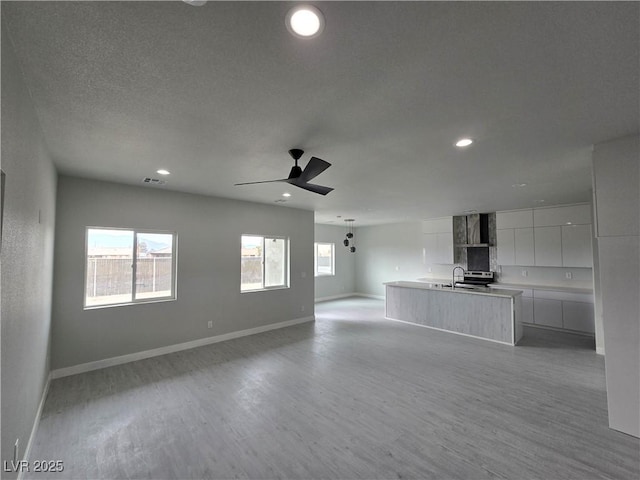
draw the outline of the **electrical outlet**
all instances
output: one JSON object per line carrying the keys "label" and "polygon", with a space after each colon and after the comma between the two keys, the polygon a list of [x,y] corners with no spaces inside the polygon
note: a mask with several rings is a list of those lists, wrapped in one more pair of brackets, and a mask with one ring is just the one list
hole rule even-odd
{"label": "electrical outlet", "polygon": [[395,266],[395,271],[399,271],[399,269],[400,271],[399,266]]}
{"label": "electrical outlet", "polygon": [[213,327],[213,321],[208,321],[207,327],[210,329]]}
{"label": "electrical outlet", "polygon": [[565,278],[569,280],[572,279],[572,272],[565,272]]}
{"label": "electrical outlet", "polygon": [[306,271],[302,271],[301,274],[301,278],[306,278],[307,274]]}
{"label": "electrical outlet", "polygon": [[303,304],[301,307],[301,311],[304,312],[305,311],[305,307]]}
{"label": "electrical outlet", "polygon": [[428,273],[432,273],[432,269],[430,266],[427,270]]}
{"label": "electrical outlet", "polygon": [[522,269],[521,274],[523,277],[527,277],[528,276],[528,272],[527,270],[523,270]]}

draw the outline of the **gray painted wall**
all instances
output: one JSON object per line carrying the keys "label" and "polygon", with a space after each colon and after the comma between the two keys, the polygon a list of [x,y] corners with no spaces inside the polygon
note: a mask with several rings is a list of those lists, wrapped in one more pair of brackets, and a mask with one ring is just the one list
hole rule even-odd
{"label": "gray painted wall", "polygon": [[358,248],[355,254],[349,252],[348,248],[343,245],[343,240],[345,239],[346,227],[342,227],[316,224],[315,227],[315,242],[335,243],[335,276],[320,276],[315,278],[315,298],[320,299],[353,293],[355,292],[355,257],[360,252]]}
{"label": "gray painted wall", "polygon": [[640,244],[639,237],[640,223],[638,206],[640,202],[640,136],[632,136],[595,145],[593,157],[593,170],[599,282],[595,285],[599,290],[595,296],[601,300],[602,317],[604,336],[607,395],[610,427],[634,436],[640,437],[640,299]]}
{"label": "gray painted wall", "polygon": [[[16,439],[20,440],[20,458],[24,454],[49,373],[49,350],[55,209],[56,172],[46,151],[39,123],[3,22],[1,43],[2,71],[1,121],[2,125],[2,168],[6,174],[5,204],[1,259],[1,370],[2,460],[13,461],[13,447]],[[3,473],[2,478],[16,478],[16,473]]]}
{"label": "gray painted wall", "polygon": [[[53,302],[52,368],[56,369],[294,319],[311,316],[314,310],[313,239],[314,233],[313,212],[288,208],[166,191],[159,187],[131,186],[60,176],[58,186],[55,264]],[[176,231],[178,235],[177,301],[83,310],[85,226],[126,227]],[[286,236],[290,238],[290,289],[240,293],[240,238],[243,233]],[[208,320],[213,320],[213,329],[206,328]]]}
{"label": "gray painted wall", "polygon": [[356,259],[356,288],[359,293],[380,296],[385,294],[383,282],[402,280],[414,280],[424,276],[427,268],[423,263],[422,226],[420,222],[411,222],[376,226],[360,227],[356,229],[357,248]]}

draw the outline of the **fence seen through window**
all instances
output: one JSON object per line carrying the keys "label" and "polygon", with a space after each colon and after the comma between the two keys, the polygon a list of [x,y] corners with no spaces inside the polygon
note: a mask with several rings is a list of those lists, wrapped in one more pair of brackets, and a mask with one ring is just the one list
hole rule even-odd
{"label": "fence seen through window", "polygon": [[85,307],[92,307],[106,305],[122,304],[159,299],[175,298],[175,233],[144,232],[132,230],[99,228],[87,228],[87,248],[85,294]]}
{"label": "fence seen through window", "polygon": [[266,237],[255,235],[242,235],[241,240],[241,291],[252,291],[273,288],[288,288],[288,239],[278,237]]}

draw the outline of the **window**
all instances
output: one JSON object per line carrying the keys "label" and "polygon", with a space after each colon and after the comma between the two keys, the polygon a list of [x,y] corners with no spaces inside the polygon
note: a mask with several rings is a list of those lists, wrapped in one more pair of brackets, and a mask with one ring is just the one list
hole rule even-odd
{"label": "window", "polygon": [[315,268],[314,271],[316,276],[330,276],[335,275],[335,258],[334,254],[335,248],[335,243],[315,243],[315,260],[314,264]]}
{"label": "window", "polygon": [[280,288],[289,288],[288,239],[280,237],[267,237],[255,235],[242,235],[241,240],[241,292]]}
{"label": "window", "polygon": [[175,299],[176,243],[176,234],[171,232],[156,232],[95,227],[88,227],[86,231],[86,270],[84,306],[90,308],[101,306],[117,305]]}

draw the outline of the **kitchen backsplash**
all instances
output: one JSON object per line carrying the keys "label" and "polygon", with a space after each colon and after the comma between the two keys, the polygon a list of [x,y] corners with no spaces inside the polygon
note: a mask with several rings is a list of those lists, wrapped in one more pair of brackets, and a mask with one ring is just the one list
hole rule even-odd
{"label": "kitchen backsplash", "polygon": [[[496,276],[498,283],[520,284],[527,285],[538,285],[579,288],[593,288],[593,272],[591,268],[539,267],[502,266],[497,269]],[[439,281],[446,280],[451,280],[454,265],[432,265],[427,267],[432,271],[425,271],[423,278],[432,278]],[[571,278],[567,279],[567,273],[571,273]],[[522,271],[526,271],[527,275],[523,276]]]}

